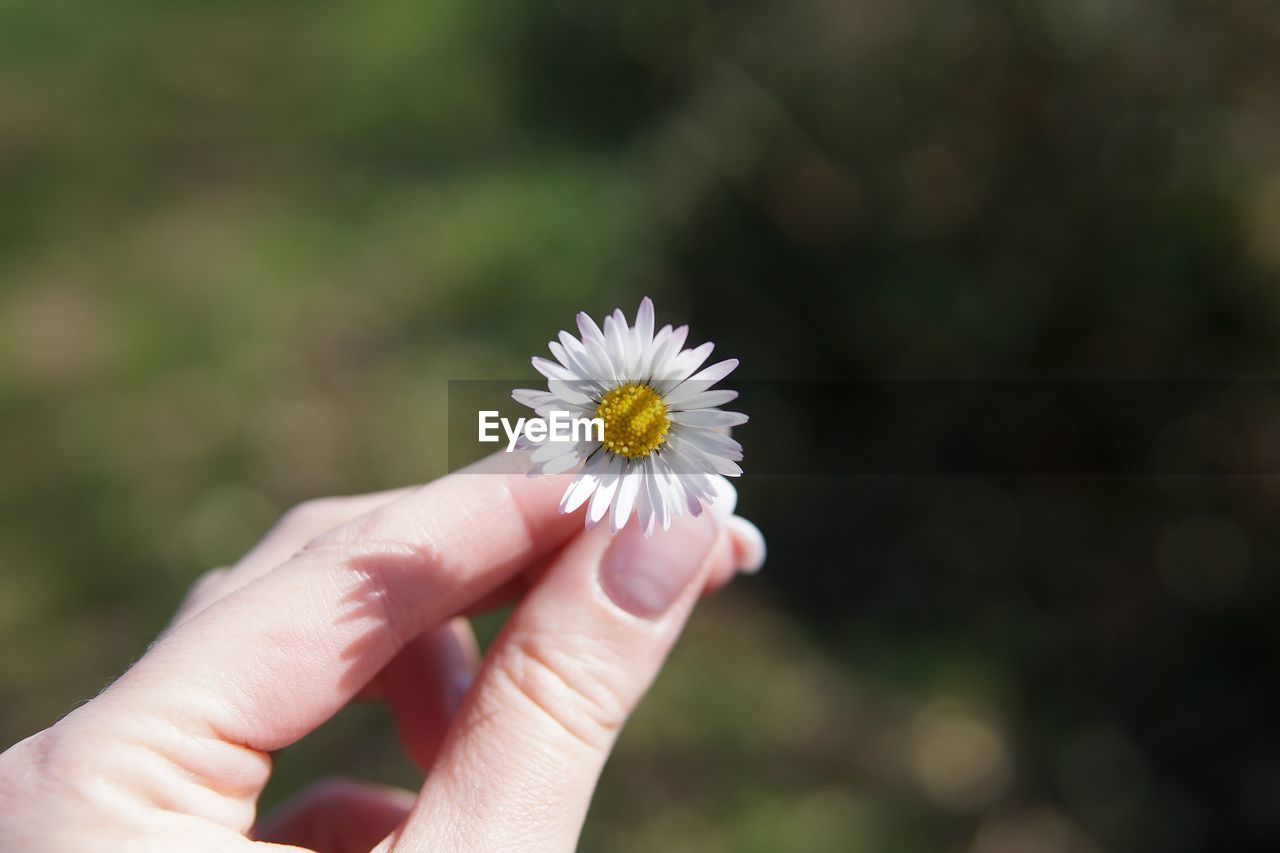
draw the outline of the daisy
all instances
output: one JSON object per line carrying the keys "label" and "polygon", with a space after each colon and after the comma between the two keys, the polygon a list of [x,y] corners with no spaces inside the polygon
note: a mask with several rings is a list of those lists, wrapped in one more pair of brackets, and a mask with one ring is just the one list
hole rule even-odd
{"label": "daisy", "polygon": [[686,510],[695,517],[717,497],[720,475],[739,477],[742,447],[725,433],[726,428],[746,423],[747,415],[717,408],[737,398],[737,391],[711,389],[737,367],[738,359],[725,360],[699,370],[715,346],[709,342],[692,349],[683,349],[689,328],[666,325],[655,333],[653,302],[645,297],[631,326],[619,309],[604,319],[603,330],[585,313],[576,315],[581,339],[563,331],[548,345],[555,361],[534,356],[532,366],[548,379],[548,390],[516,389],[511,396],[546,420],[554,412],[564,412],[572,418],[599,418],[603,423],[602,441],[598,430],[572,441],[546,441],[533,450],[531,475],[563,473],[582,466],[562,497],[560,512],[568,514],[587,504],[586,525],[590,530],[607,516],[612,532],[622,529],[634,512],[647,538],[660,525],[664,530]]}

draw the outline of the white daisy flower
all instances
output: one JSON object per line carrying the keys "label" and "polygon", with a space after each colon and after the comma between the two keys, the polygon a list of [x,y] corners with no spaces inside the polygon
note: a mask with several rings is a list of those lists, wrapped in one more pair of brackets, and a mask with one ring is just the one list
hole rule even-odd
{"label": "white daisy flower", "polygon": [[632,327],[619,309],[605,318],[603,331],[585,312],[576,315],[581,340],[564,331],[549,346],[556,361],[533,357],[533,367],[548,379],[548,390],[516,389],[511,396],[546,420],[555,412],[564,412],[570,418],[598,418],[603,421],[603,441],[598,430],[575,441],[546,441],[534,449],[532,474],[559,474],[583,466],[562,497],[560,511],[568,514],[587,504],[586,527],[591,529],[608,515],[614,533],[623,528],[634,511],[646,537],[659,526],[667,530],[673,518],[687,511],[696,516],[717,497],[719,476],[741,476],[742,447],[723,431],[748,421],[747,415],[717,408],[737,398],[737,391],[710,389],[738,366],[738,359],[729,359],[699,370],[715,346],[709,342],[693,349],[683,349],[689,328],[665,326],[655,333],[653,303],[647,296],[641,303]]}

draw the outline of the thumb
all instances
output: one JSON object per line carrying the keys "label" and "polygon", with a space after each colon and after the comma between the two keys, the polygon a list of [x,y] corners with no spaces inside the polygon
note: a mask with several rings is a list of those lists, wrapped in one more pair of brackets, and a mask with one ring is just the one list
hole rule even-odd
{"label": "thumb", "polygon": [[734,559],[730,539],[708,514],[699,519],[685,519],[645,540],[635,524],[613,537],[598,531],[582,535],[569,546],[518,608],[489,652],[467,703],[459,712],[414,811],[391,845],[403,849],[533,849],[550,851],[574,849],[598,776],[620,728],[653,679],[687,619],[708,574]]}

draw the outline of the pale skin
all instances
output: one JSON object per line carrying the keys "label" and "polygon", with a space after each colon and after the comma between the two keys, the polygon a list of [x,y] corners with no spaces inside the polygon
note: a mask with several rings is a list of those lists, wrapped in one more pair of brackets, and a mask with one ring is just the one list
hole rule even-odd
{"label": "pale skin", "polygon": [[[746,522],[707,512],[645,542],[631,524],[615,537],[603,528],[583,533],[582,514],[560,515],[558,504],[566,478],[460,473],[416,489],[308,502],[291,512],[236,566],[209,573],[197,582],[167,629],[137,663],[96,698],[0,755],[0,850],[266,851],[574,850],[599,774],[622,725],[657,673],[700,595],[763,560],[763,543]],[[299,793],[275,815],[259,820],[256,803],[271,773],[271,753],[300,740],[348,703],[362,698],[388,702],[405,750],[426,774],[419,792],[338,779],[324,780]],[[516,610],[482,662],[464,616],[513,602]],[[663,567],[655,585],[626,587],[629,564]]]}

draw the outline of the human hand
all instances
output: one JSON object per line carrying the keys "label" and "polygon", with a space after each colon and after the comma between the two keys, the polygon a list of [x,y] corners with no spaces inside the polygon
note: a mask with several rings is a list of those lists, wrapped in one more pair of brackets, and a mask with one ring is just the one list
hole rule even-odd
{"label": "human hand", "polygon": [[[645,541],[632,524],[615,537],[600,529],[582,534],[582,518],[556,510],[567,478],[463,473],[417,489],[308,503],[291,512],[235,567],[213,572],[198,581],[169,628],[133,667],[96,698],[0,755],[0,850],[281,850],[280,844],[320,850],[569,850],[575,846],[600,770],[625,719],[654,677],[701,592],[725,584],[736,570],[757,568],[765,553],[758,531],[731,513],[732,491],[699,519],[681,518],[666,532]],[[388,701],[406,750],[428,775],[418,794],[354,782],[324,781],[300,793],[276,818],[256,827],[256,804],[271,772],[271,752],[295,743],[360,695]],[[464,616],[515,600],[518,606],[481,664]]]}

